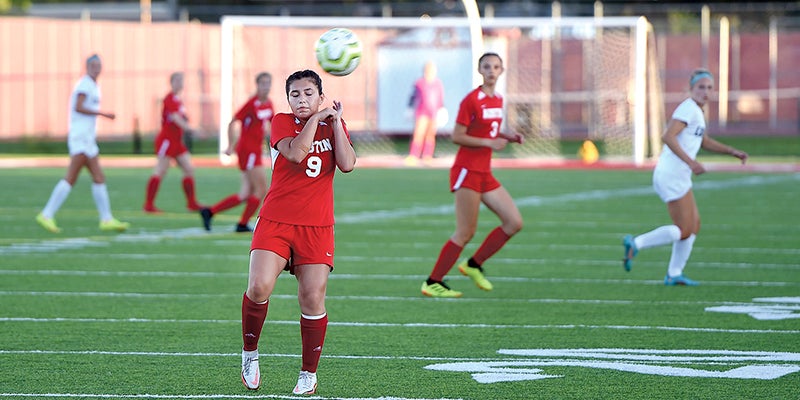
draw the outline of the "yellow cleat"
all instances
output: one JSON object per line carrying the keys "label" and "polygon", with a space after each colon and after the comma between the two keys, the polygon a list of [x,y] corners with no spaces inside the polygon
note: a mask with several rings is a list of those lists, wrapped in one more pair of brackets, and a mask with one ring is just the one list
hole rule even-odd
{"label": "yellow cleat", "polygon": [[482,268],[475,268],[469,267],[466,260],[459,264],[458,269],[462,275],[469,277],[476,285],[479,288],[485,291],[490,291],[494,288],[491,282],[485,278]]}
{"label": "yellow cleat", "polygon": [[458,298],[462,296],[462,292],[456,291],[451,289],[446,285],[442,282],[439,282],[428,285],[428,282],[423,282],[421,290],[423,295],[430,297],[447,298]]}
{"label": "yellow cleat", "polygon": [[418,166],[420,163],[420,159],[414,156],[410,155],[404,159],[404,163],[406,166],[413,167]]}
{"label": "yellow cleat", "polygon": [[57,226],[55,220],[52,218],[47,218],[41,213],[36,216],[35,220],[38,224],[48,231],[54,233],[60,233],[61,229]]}
{"label": "yellow cleat", "polygon": [[102,231],[116,231],[121,232],[126,230],[129,228],[130,224],[126,222],[122,222],[114,218],[106,221],[100,222],[99,227]]}

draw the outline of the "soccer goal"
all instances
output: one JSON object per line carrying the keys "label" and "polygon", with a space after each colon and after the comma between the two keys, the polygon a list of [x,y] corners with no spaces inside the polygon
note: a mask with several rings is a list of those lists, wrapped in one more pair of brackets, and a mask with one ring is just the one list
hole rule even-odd
{"label": "soccer goal", "polygon": [[[450,118],[439,120],[440,139],[436,156],[454,152],[457,148],[448,141],[460,100],[479,82],[476,59],[485,51],[496,52],[504,58],[506,71],[497,85],[505,99],[506,115],[504,128],[522,133],[527,138],[524,146],[512,146],[514,157],[561,157],[563,141],[590,139],[598,145],[604,158],[633,161],[640,164],[657,155],[663,123],[663,99],[651,26],[644,17],[566,18],[507,18],[481,19],[482,45],[476,46],[467,18],[357,18],[226,16],[221,20],[220,87],[220,147],[227,147],[226,129],[233,110],[253,94],[255,75],[264,70],[273,74],[272,98],[279,113],[288,111],[283,84],[288,75],[299,69],[314,69],[322,75],[325,96],[343,101],[348,126],[359,154],[392,154],[398,151],[390,139],[410,134],[413,128],[413,116],[408,106],[413,86],[427,62],[434,62],[445,88],[445,107]],[[346,27],[355,32],[363,43],[363,55],[359,67],[349,76],[337,77],[323,73],[315,61],[314,44],[321,34],[332,27]]]}

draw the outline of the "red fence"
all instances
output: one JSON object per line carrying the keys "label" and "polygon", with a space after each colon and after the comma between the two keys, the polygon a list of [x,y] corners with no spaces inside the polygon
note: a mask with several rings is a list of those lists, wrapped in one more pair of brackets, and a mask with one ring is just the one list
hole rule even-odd
{"label": "red fence", "polygon": [[[102,108],[117,113],[114,121],[98,120],[98,135],[108,138],[127,138],[136,127],[146,135],[157,131],[160,119],[160,101],[169,90],[168,78],[172,72],[181,71],[185,74],[184,99],[191,124],[215,133],[218,128],[220,25],[192,23],[157,23],[146,25],[124,22],[58,20],[7,17],[0,20],[0,141],[25,137],[62,138],[66,135],[68,97],[76,81],[84,72],[84,60],[92,53],[99,53],[103,60],[103,71],[99,79],[103,96]],[[731,52],[730,109],[728,126],[723,131],[717,123],[718,105],[714,100],[708,106],[711,130],[719,133],[782,134],[798,134],[798,100],[800,93],[800,33],[778,32],[776,69],[772,75],[769,54],[769,36],[766,32],[735,35],[736,50]],[[689,73],[700,64],[702,46],[699,35],[685,36],[661,36],[657,40],[668,113],[685,97]],[[264,65],[264,69],[275,73],[272,95],[277,104],[282,104],[283,92],[281,69],[274,65]],[[718,73],[719,41],[712,36],[708,49],[710,69]],[[252,78],[248,77],[247,84],[252,84]]]}

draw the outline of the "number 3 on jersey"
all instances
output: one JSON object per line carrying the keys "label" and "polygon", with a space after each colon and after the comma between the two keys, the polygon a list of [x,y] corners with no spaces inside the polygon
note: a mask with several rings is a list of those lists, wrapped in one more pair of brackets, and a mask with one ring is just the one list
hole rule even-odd
{"label": "number 3 on jersey", "polygon": [[496,121],[492,121],[491,126],[492,129],[490,133],[490,137],[493,138],[497,137],[499,132],[499,123]]}
{"label": "number 3 on jersey", "polygon": [[307,167],[308,167],[305,171],[308,176],[313,178],[317,177],[321,173],[322,165],[322,159],[318,156],[310,156],[307,160]]}

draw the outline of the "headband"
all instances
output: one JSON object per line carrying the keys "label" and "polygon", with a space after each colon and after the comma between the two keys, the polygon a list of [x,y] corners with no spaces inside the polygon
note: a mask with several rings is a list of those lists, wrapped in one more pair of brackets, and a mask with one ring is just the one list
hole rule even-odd
{"label": "headband", "polygon": [[709,72],[703,71],[693,76],[690,80],[690,87],[693,87],[700,79],[704,78],[708,78],[712,80],[713,82],[713,77],[711,73]]}

